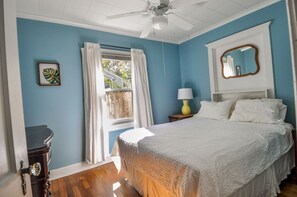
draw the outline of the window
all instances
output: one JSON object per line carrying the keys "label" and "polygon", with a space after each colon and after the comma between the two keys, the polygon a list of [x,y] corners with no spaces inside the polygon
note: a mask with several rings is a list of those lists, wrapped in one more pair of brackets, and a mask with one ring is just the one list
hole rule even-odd
{"label": "window", "polygon": [[104,80],[106,93],[107,111],[108,117],[112,124],[116,124],[129,122],[133,121],[133,99],[131,77],[131,57],[130,52],[113,51],[107,50],[102,50],[102,64],[104,75]]}

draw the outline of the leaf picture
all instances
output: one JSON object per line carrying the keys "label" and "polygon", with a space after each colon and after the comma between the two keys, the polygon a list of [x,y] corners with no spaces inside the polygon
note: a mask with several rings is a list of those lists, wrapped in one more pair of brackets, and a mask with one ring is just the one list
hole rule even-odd
{"label": "leaf picture", "polygon": [[52,68],[47,68],[43,69],[43,75],[47,81],[51,84],[56,85],[54,84],[59,84],[60,82],[60,77],[59,70]]}

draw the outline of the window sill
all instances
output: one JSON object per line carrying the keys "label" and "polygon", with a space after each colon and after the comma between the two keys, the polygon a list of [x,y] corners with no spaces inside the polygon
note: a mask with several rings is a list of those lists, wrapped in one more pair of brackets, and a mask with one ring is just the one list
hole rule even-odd
{"label": "window sill", "polygon": [[128,122],[127,122],[115,124],[111,124],[106,127],[106,129],[109,133],[110,132],[123,129],[132,128],[134,127],[134,122],[132,121]]}

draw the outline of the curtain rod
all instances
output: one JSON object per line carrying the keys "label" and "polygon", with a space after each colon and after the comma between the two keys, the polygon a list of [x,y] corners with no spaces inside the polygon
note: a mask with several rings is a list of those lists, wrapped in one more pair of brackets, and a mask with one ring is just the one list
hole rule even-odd
{"label": "curtain rod", "polygon": [[99,45],[103,47],[101,48],[109,48],[120,49],[127,50],[131,50],[131,48],[127,47],[116,46],[104,44],[101,44]]}

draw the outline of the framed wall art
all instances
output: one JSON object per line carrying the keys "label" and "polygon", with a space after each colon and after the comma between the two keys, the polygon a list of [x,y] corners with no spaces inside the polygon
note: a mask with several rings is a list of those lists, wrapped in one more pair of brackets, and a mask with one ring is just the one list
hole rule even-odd
{"label": "framed wall art", "polygon": [[61,85],[61,81],[60,72],[59,63],[43,62],[38,62],[39,83],[40,86],[59,86]]}

